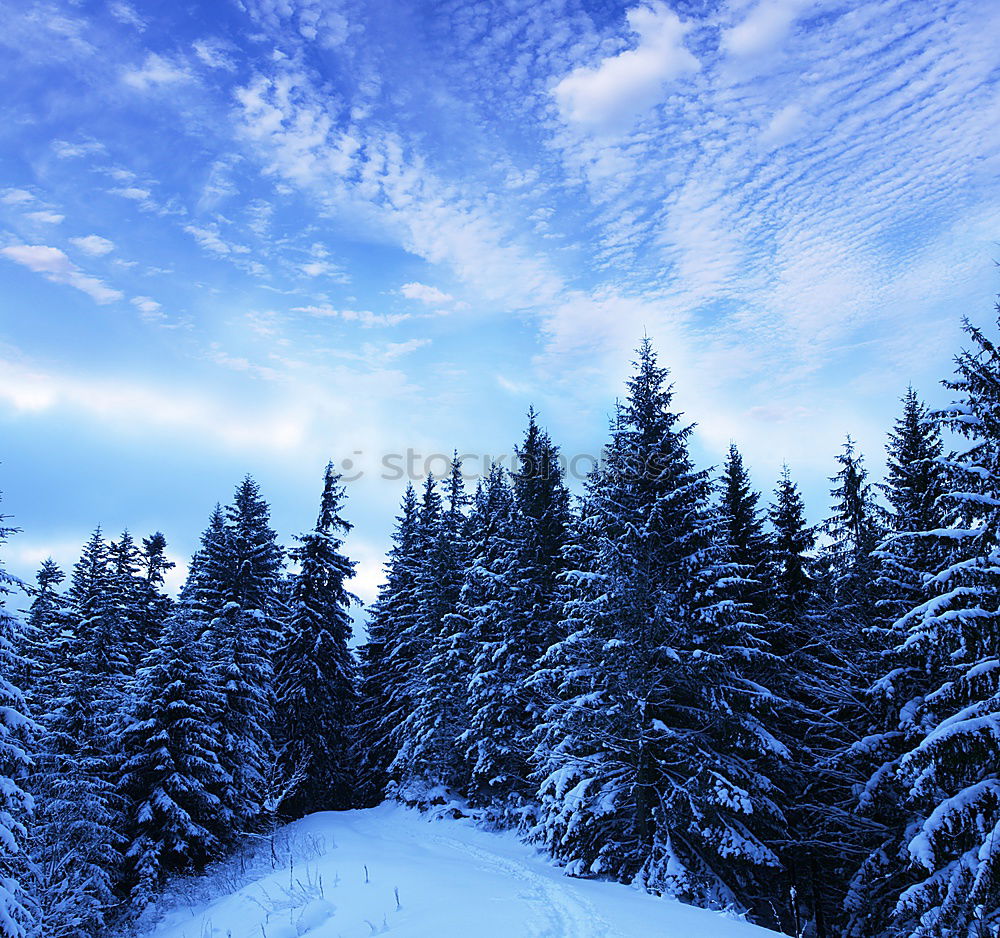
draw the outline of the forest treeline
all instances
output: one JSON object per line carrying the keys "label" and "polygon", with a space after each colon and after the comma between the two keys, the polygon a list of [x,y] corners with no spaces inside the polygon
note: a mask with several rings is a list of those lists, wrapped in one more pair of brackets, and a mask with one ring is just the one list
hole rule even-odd
{"label": "forest treeline", "polygon": [[717,473],[696,466],[689,451],[692,428],[675,409],[667,372],[644,340],[599,464],[574,499],[563,482],[559,451],[532,411],[512,470],[496,467],[469,493],[457,460],[448,475],[405,490],[379,595],[368,611],[366,642],[352,650],[345,488],[331,465],[326,470],[317,523],[284,551],[270,525],[268,506],[249,477],[212,513],[177,599],[162,589],[169,564],[164,536],[108,538],[96,530],[69,575],[47,560],[30,587],[3,573],[0,630],[0,935],[88,938],[140,916],[175,876],[199,871],[249,836],[311,811],[374,805],[388,797],[419,806],[442,805],[521,832],[575,875],[608,877],[705,907],[731,910],[773,929],[804,938],[996,938],[1000,919],[1000,461],[1000,351],[983,332],[967,323],[968,348],[957,355],[950,406],[932,411],[909,389],[887,438],[885,480],[874,484],[850,439],[836,457],[828,518],[813,526],[787,467],[766,499],[756,492],[735,444]]}

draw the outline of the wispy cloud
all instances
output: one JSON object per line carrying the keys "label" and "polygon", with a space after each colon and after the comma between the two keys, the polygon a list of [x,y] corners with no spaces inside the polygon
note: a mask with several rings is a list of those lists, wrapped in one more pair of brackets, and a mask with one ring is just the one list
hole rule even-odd
{"label": "wispy cloud", "polygon": [[122,74],[123,81],[132,88],[142,91],[168,86],[174,86],[194,81],[195,77],[187,65],[179,60],[161,56],[155,53],[149,53],[141,66],[127,69]]}
{"label": "wispy cloud", "polygon": [[184,230],[190,234],[201,247],[213,254],[220,256],[229,256],[235,254],[250,254],[250,247],[225,240],[220,233],[218,225],[212,224],[207,226],[185,225]]}
{"label": "wispy cloud", "polygon": [[33,194],[25,189],[21,188],[9,188],[4,190],[0,198],[0,202],[7,205],[24,205],[32,202],[35,198]]}
{"label": "wispy cloud", "polygon": [[327,306],[313,306],[292,307],[292,311],[301,313],[318,318],[339,318],[349,322],[356,322],[365,327],[396,325],[411,318],[411,314],[403,313],[395,314],[375,313],[368,310],[338,309]]}
{"label": "wispy cloud", "polygon": [[88,295],[98,304],[106,304],[121,299],[123,295],[120,291],[107,286],[104,282],[83,272],[58,248],[42,245],[33,245],[21,244],[8,246],[0,249],[0,254],[53,282],[68,285]]}
{"label": "wispy cloud", "polygon": [[402,285],[399,292],[407,299],[415,300],[430,306],[443,306],[453,301],[454,297],[436,287],[416,282],[410,282]]}
{"label": "wispy cloud", "polygon": [[91,256],[103,256],[113,251],[115,246],[111,240],[97,235],[89,235],[80,237],[70,237],[70,242],[81,251]]}
{"label": "wispy cloud", "polygon": [[33,222],[43,224],[59,224],[64,221],[65,215],[49,210],[41,210],[27,213],[25,217]]}
{"label": "wispy cloud", "polygon": [[117,0],[109,5],[109,9],[113,17],[120,22],[134,28],[140,32],[144,32],[146,28],[147,24],[133,7],[124,0]]}
{"label": "wispy cloud", "polygon": [[192,47],[198,59],[205,65],[211,68],[227,71],[235,71],[236,65],[231,53],[231,47],[217,39],[204,39],[193,42]]}

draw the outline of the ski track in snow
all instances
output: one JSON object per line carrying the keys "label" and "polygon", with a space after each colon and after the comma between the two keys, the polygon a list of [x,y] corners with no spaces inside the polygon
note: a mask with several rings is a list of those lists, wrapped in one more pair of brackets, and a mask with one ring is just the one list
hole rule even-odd
{"label": "ski track in snow", "polygon": [[527,901],[538,904],[541,912],[548,921],[547,925],[529,921],[530,933],[524,938],[613,938],[619,938],[620,933],[611,931],[609,926],[598,914],[591,903],[574,894],[571,888],[562,888],[562,884],[548,879],[532,871],[523,864],[500,857],[485,850],[451,838],[437,837],[439,841],[457,850],[465,852],[487,867],[524,884],[529,891],[523,898]]}
{"label": "ski track in snow", "polygon": [[[247,872],[240,871],[238,860],[180,885],[160,904],[159,921],[141,930],[142,938],[370,938],[373,934],[399,938],[777,938],[772,932],[619,884],[570,878],[510,833],[493,833],[478,828],[468,820],[433,819],[397,805],[384,805],[375,809],[314,814],[285,828],[278,842],[279,863],[273,867],[265,844]],[[133,932],[121,932],[114,938],[129,938]]]}

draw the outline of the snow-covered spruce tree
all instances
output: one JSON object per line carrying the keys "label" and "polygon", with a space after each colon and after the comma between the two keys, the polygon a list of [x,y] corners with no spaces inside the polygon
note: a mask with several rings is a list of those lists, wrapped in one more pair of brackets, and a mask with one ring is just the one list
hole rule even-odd
{"label": "snow-covered spruce tree", "polygon": [[[25,790],[31,759],[29,752],[35,728],[27,717],[24,697],[11,678],[22,670],[15,656],[14,639],[20,628],[6,607],[7,598],[20,583],[6,571],[0,561],[0,937],[5,938],[20,938],[33,933],[35,905],[29,882],[29,869],[25,852],[33,800]],[[0,548],[15,530],[4,525],[8,517],[0,514]]]}
{"label": "snow-covered spruce tree", "polygon": [[1000,350],[980,329],[965,323],[973,347],[956,357],[956,376],[946,383],[958,399],[938,415],[943,425],[961,438],[962,445],[947,458],[948,476],[946,491],[939,499],[945,510],[945,525],[924,535],[946,552],[943,564],[924,584],[925,599],[900,619],[897,628],[909,632],[899,654],[923,671],[926,691],[913,699],[913,714],[905,714],[912,738],[899,762],[898,777],[907,792],[907,807],[913,820],[906,833],[912,883],[898,898],[887,933],[922,938],[967,938],[994,935],[1000,923],[1000,686],[1000,450]]}
{"label": "snow-covered spruce tree", "polygon": [[839,736],[827,712],[830,671],[837,659],[831,659],[823,637],[826,630],[818,583],[811,558],[816,542],[815,530],[807,524],[805,505],[786,465],[777,484],[768,511],[770,548],[765,581],[768,586],[765,635],[769,650],[778,666],[769,684],[778,699],[767,725],[791,752],[776,780],[782,792],[787,834],[779,849],[785,873],[778,881],[785,894],[774,899],[774,907],[784,930],[796,935],[828,936],[828,909],[837,910],[836,901],[827,896],[828,879],[824,865],[832,847],[821,839],[825,806],[812,792],[818,764],[839,750]]}
{"label": "snow-covered spruce tree", "polygon": [[809,624],[810,615],[815,612],[817,586],[808,558],[815,545],[815,531],[807,524],[805,506],[797,485],[791,478],[789,470],[786,465],[774,491],[774,499],[767,510],[770,527],[770,552],[768,578],[770,583],[769,614],[784,626],[779,633],[769,637],[772,650],[779,655],[798,650],[813,639],[813,630]]}
{"label": "snow-covered spruce tree", "polygon": [[563,628],[564,586],[562,579],[571,513],[558,449],[538,423],[532,409],[523,442],[517,450],[517,465],[512,477],[517,522],[512,531],[518,534],[519,550],[510,556],[514,565],[510,570],[512,613],[508,618],[506,665],[507,681],[514,694],[497,725],[509,724],[514,730],[511,741],[513,758],[493,785],[496,792],[519,810],[535,801],[535,785],[532,777],[533,729],[542,721],[546,706],[532,678],[544,653],[566,635]]}
{"label": "snow-covered spruce tree", "polygon": [[466,790],[467,769],[459,739],[468,726],[467,700],[471,650],[462,617],[455,615],[461,591],[466,552],[465,537],[466,518],[463,510],[467,502],[460,462],[455,458],[446,485],[447,505],[443,505],[432,478],[428,477],[419,516],[419,564],[416,574],[415,590],[417,605],[412,637],[420,648],[419,690],[413,694],[416,706],[402,727],[402,746],[394,761],[391,772],[397,781],[395,795],[408,802],[429,803]]}
{"label": "snow-covered spruce tree", "polygon": [[145,658],[134,679],[134,705],[123,734],[124,761],[121,787],[127,802],[125,865],[125,886],[129,891],[128,909],[138,913],[155,898],[171,873],[197,869],[218,855],[234,824],[222,800],[227,781],[219,760],[221,742],[215,720],[222,706],[222,692],[211,673],[203,643],[198,639],[196,625],[182,612],[166,622],[160,640]]}
{"label": "snow-covered spruce tree", "polygon": [[914,720],[919,717],[924,694],[946,678],[939,670],[933,675],[929,670],[932,661],[907,645],[906,615],[927,598],[926,583],[947,560],[944,540],[919,534],[945,527],[946,468],[941,458],[943,447],[939,426],[911,387],[903,399],[903,411],[888,437],[886,480],[880,487],[890,506],[887,537],[877,552],[880,568],[878,608],[885,623],[876,651],[880,651],[879,676],[869,691],[871,733],[854,746],[868,779],[859,796],[859,811],[875,823],[873,847],[852,879],[846,902],[849,919],[848,934],[860,938],[883,934],[899,893],[912,882],[906,850],[911,813],[906,804],[906,790],[899,776],[900,756],[919,743],[923,728]]}
{"label": "snow-covered spruce tree", "polygon": [[268,788],[275,760],[271,733],[274,715],[272,654],[279,611],[276,596],[283,555],[269,522],[269,509],[249,475],[237,488],[232,505],[227,508],[223,519],[216,509],[193,562],[189,584],[182,597],[183,605],[194,613],[206,644],[211,668],[225,699],[216,719],[222,735],[221,763],[229,781],[222,801],[236,823],[234,834],[260,826],[267,815]]}
{"label": "snow-covered spruce tree", "polygon": [[854,443],[849,436],[837,458],[840,468],[832,479],[833,510],[823,529],[830,540],[823,551],[829,596],[840,620],[842,647],[855,652],[870,645],[877,647],[877,640],[870,633],[882,623],[877,585],[882,571],[877,551],[885,533],[885,512],[876,499],[875,488],[869,481],[862,455],[856,451]]}
{"label": "snow-covered spruce tree", "polygon": [[360,679],[355,762],[358,766],[358,802],[363,805],[378,804],[384,797],[389,780],[389,768],[402,745],[401,732],[406,718],[416,706],[417,677],[422,659],[423,641],[416,629],[417,604],[416,583],[420,561],[419,512],[413,485],[407,484],[386,564],[386,577],[370,610],[367,642],[360,648]]}
{"label": "snow-covered spruce tree", "polygon": [[[529,423],[522,445],[516,449],[517,465],[512,474],[515,503],[524,521],[525,550],[521,560],[525,593],[522,600],[530,609],[533,634],[523,636],[524,643],[537,657],[564,636],[561,629],[563,605],[561,574],[565,566],[564,555],[571,516],[569,504],[569,494],[564,482],[559,450],[552,442],[547,432],[537,425],[535,410],[529,410]],[[529,700],[528,705],[538,715],[538,702]]]}
{"label": "snow-covered spruce tree", "polygon": [[128,671],[128,661],[120,637],[109,571],[107,547],[98,529],[91,537],[73,571],[67,614],[67,657],[62,671],[53,675],[53,696],[37,714],[42,727],[31,785],[37,797],[37,813],[31,839],[31,858],[38,904],[39,934],[56,938],[89,938],[99,932],[116,910],[115,888],[119,875],[122,816],[116,773],[120,758],[117,742],[121,725],[124,676]]}
{"label": "snow-covered spruce tree", "polygon": [[[802,789],[794,792],[797,858],[808,864],[809,914],[818,933],[826,934],[842,925],[846,885],[862,857],[871,849],[876,832],[872,823],[857,812],[857,792],[868,774],[857,749],[871,733],[871,717],[865,693],[877,673],[877,657],[882,621],[878,608],[879,561],[875,553],[884,536],[884,511],[878,503],[861,456],[849,437],[837,457],[839,470],[831,479],[832,512],[822,527],[826,540],[815,562],[818,589],[816,615],[809,617],[814,641],[809,645],[811,662],[803,659],[798,701],[803,709],[792,742],[801,763]],[[804,871],[796,870],[796,877],[801,883]]]}
{"label": "snow-covered spruce tree", "polygon": [[166,575],[176,564],[169,560],[166,553],[167,541],[162,533],[155,532],[147,538],[143,538],[139,561],[138,610],[134,616],[137,637],[142,658],[156,646],[160,633],[174,606],[174,601],[163,592]]}
{"label": "snow-covered spruce tree", "polygon": [[526,603],[521,591],[519,563],[525,559],[525,523],[514,503],[514,498],[504,470],[496,464],[477,487],[468,526],[468,559],[455,620],[457,631],[466,636],[471,656],[469,682],[469,725],[462,737],[470,769],[468,796],[474,804],[489,806],[499,815],[517,807],[509,802],[528,774],[518,750],[524,746],[530,732],[518,690],[529,672],[517,639],[526,631]]}
{"label": "snow-covered spruce tree", "polygon": [[18,634],[16,646],[21,684],[31,712],[43,712],[54,693],[54,681],[57,675],[63,672],[69,655],[69,647],[66,618],[67,599],[58,591],[66,575],[52,559],[48,557],[41,565],[36,575],[36,584],[28,589],[32,599],[24,626]]}
{"label": "snow-covered spruce tree", "polygon": [[777,857],[764,841],[781,819],[767,777],[757,769],[761,757],[774,746],[771,736],[762,737],[754,714],[762,690],[741,672],[756,655],[757,639],[744,631],[731,603],[718,590],[731,570],[716,539],[717,518],[709,507],[712,486],[707,474],[694,468],[686,446],[690,430],[671,409],[672,390],[647,339],[641,347],[627,402],[620,408],[602,464],[591,476],[570,551],[572,595],[565,606],[568,637],[547,652],[537,678],[554,696],[538,735],[541,817],[535,835],[576,873],[596,873],[640,881],[649,889],[711,906],[750,905],[759,893],[759,879],[777,867]]}
{"label": "snow-covered spruce tree", "polygon": [[[802,675],[797,669],[799,648],[789,641],[788,627],[775,603],[774,587],[781,574],[776,569],[777,556],[766,529],[767,512],[759,506],[760,496],[752,487],[750,477],[737,446],[731,442],[718,484],[719,535],[730,572],[716,587],[732,603],[738,631],[747,636],[745,660],[738,665],[741,677],[760,686],[759,700],[742,718],[756,722],[755,731],[761,740],[770,741],[755,755],[755,769],[772,784],[768,786],[784,820],[775,824],[768,838],[782,861],[782,872],[776,871],[762,882],[751,906],[755,919],[772,927],[794,927],[797,919],[794,898],[798,891],[789,877],[789,815],[795,807],[788,794],[801,769],[792,758],[791,745],[801,713],[793,701]],[[783,557],[783,566],[796,567],[803,561],[801,554]],[[797,498],[793,485],[789,494]],[[801,549],[801,544],[785,545]]]}
{"label": "snow-covered spruce tree", "polygon": [[768,585],[766,581],[771,553],[765,529],[764,513],[759,506],[760,495],[753,489],[741,455],[736,445],[731,443],[724,465],[720,481],[719,510],[722,522],[722,534],[727,545],[727,557],[732,567],[733,591],[745,615],[753,616],[759,624],[765,615],[768,604]]}
{"label": "snow-covered spruce tree", "polygon": [[356,663],[348,644],[353,629],[349,609],[356,598],[346,590],[346,581],[353,577],[355,564],[342,553],[343,537],[352,527],[341,515],[346,492],[332,464],[327,465],[319,515],[314,530],[298,537],[298,546],[289,552],[300,568],[293,581],[290,599],[276,655],[276,717],[279,775],[284,780],[300,779],[280,805],[282,813],[296,818],[308,812],[350,806],[353,780],[350,730],[353,723],[357,689]]}
{"label": "snow-covered spruce tree", "polygon": [[558,450],[538,424],[532,409],[522,445],[516,448],[517,463],[511,474],[512,491],[497,466],[477,495],[470,525],[470,555],[460,607],[474,651],[470,687],[470,725],[466,735],[472,774],[470,798],[485,805],[501,823],[520,823],[533,811],[535,784],[531,778],[530,756],[534,748],[532,734],[545,709],[531,678],[543,653],[558,639],[562,614],[560,572],[568,522],[568,494],[563,483]]}
{"label": "snow-covered spruce tree", "polygon": [[222,505],[216,504],[210,516],[208,524],[201,536],[200,545],[192,559],[186,579],[180,594],[180,605],[203,624],[207,624],[220,613],[230,593],[231,564],[232,554],[230,543],[230,535]]}
{"label": "snow-covered spruce tree", "polygon": [[115,608],[117,621],[121,636],[120,640],[132,672],[138,666],[147,650],[145,611],[145,584],[140,572],[143,560],[142,553],[129,532],[125,530],[117,540],[108,545],[108,570],[112,604]]}

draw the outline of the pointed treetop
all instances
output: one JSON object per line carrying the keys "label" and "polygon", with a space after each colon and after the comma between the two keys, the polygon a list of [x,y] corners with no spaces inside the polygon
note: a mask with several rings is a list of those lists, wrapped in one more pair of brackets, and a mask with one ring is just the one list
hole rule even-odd
{"label": "pointed treetop", "polygon": [[354,526],[340,517],[339,513],[345,499],[346,491],[341,484],[342,475],[335,470],[333,463],[329,462],[326,467],[324,478],[324,487],[321,502],[321,506],[315,530],[319,533],[329,534],[336,530],[347,532]]}

